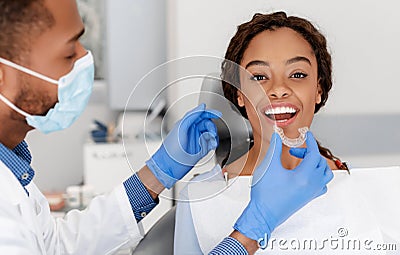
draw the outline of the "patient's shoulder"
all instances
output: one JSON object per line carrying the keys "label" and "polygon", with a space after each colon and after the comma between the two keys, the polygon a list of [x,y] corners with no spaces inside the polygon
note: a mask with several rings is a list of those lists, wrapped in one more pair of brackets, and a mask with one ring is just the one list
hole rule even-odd
{"label": "patient's shoulder", "polygon": [[188,192],[189,186],[203,184],[213,182],[215,182],[219,180],[223,180],[222,172],[221,168],[219,164],[216,164],[212,169],[203,173],[198,174],[194,175],[194,177],[188,181],[186,185],[181,191],[179,194],[179,200],[188,200],[189,196]]}
{"label": "patient's shoulder", "polygon": [[219,164],[216,164],[211,170],[203,173],[197,174],[193,177],[189,183],[192,182],[202,182],[206,181],[209,182],[214,181],[221,180],[222,176],[222,172],[221,168]]}

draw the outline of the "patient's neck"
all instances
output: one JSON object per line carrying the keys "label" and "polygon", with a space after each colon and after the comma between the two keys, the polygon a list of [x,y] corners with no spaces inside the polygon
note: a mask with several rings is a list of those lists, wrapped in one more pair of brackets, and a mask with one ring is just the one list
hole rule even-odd
{"label": "patient's neck", "polygon": [[[248,153],[247,153],[237,160],[228,166],[226,168],[229,173],[229,176],[232,177],[239,175],[240,176],[247,176],[252,175],[256,167],[261,163],[265,156],[267,152],[269,147],[269,143],[263,143],[265,144],[255,143]],[[301,160],[289,154],[289,150],[290,148],[283,145],[281,158],[281,162],[283,167],[289,170],[293,169],[300,164]]]}

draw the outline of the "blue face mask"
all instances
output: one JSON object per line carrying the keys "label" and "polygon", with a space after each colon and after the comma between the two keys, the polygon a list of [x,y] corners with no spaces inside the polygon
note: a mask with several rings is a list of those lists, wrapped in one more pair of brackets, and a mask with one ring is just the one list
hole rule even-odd
{"label": "blue face mask", "polygon": [[0,94],[0,99],[10,107],[19,113],[25,116],[28,124],[46,134],[52,132],[65,129],[71,125],[81,114],[84,110],[87,104],[91,94],[94,81],[94,64],[91,52],[89,51],[86,55],[75,62],[73,69],[69,73],[62,77],[57,81],[38,73],[4,59],[0,58],[0,62],[11,67],[51,83],[58,85],[58,101],[54,107],[55,108],[50,109],[45,116],[33,115],[26,113],[17,107],[6,98]]}

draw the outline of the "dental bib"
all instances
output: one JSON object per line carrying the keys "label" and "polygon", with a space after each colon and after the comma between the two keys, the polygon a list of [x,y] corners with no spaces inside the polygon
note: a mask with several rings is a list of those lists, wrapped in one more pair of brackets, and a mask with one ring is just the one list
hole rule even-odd
{"label": "dental bib", "polygon": [[306,138],[306,134],[309,130],[309,128],[307,127],[303,127],[298,129],[299,133],[300,133],[299,137],[295,138],[290,138],[285,136],[283,129],[275,125],[274,126],[274,131],[278,133],[282,141],[282,143],[288,147],[298,147],[302,145],[305,142]]}
{"label": "dental bib", "polygon": [[[344,170],[333,170],[334,178],[328,185],[328,192],[312,201],[293,215],[286,221],[274,230],[270,239],[268,247],[264,250],[259,249],[256,254],[291,254],[295,255],[302,254],[358,254],[362,255],[373,254],[397,254],[376,250],[365,250],[363,244],[369,240],[371,245],[387,243],[400,242],[400,222],[397,216],[400,212],[400,207],[398,203],[384,206],[382,200],[395,202],[400,194],[400,187],[395,187],[391,190],[386,189],[387,182],[375,183],[376,175],[380,176],[380,180],[400,181],[400,167],[390,168],[352,170],[355,174],[350,175]],[[230,180],[227,189],[211,198],[201,201],[191,202],[190,206],[194,227],[202,253],[207,254],[225,237],[233,231],[233,224],[247,205],[250,197],[250,191],[251,177],[241,176]],[[200,197],[211,189],[216,190],[223,190],[226,184],[222,176],[216,176],[213,180],[189,184],[188,191],[189,198]],[[361,243],[361,249],[346,249],[348,243],[359,242]],[[301,245],[315,243],[317,248],[308,249],[296,248],[296,244]],[[378,208],[372,208],[379,200],[382,206]],[[387,210],[392,210],[389,214],[390,220],[385,217]],[[371,191],[371,181],[375,188]],[[212,170],[218,172],[219,166]],[[375,193],[374,197],[369,195],[369,193]]]}

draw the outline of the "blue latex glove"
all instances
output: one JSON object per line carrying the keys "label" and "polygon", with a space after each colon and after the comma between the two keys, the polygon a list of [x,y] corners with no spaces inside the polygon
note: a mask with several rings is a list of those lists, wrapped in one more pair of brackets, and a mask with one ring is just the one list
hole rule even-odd
{"label": "blue latex glove", "polygon": [[304,159],[294,170],[288,170],[283,167],[281,163],[282,143],[281,139],[277,133],[272,134],[270,146],[266,155],[262,162],[256,169],[253,176],[250,201],[244,211],[235,224],[234,228],[249,238],[258,241],[260,247],[265,248],[272,231],[297,211],[313,199],[327,192],[326,184],[333,178],[333,174],[326,161],[319,153],[318,146],[311,132],[307,132],[307,136],[306,140],[307,148],[290,148],[291,155]]}
{"label": "blue latex glove", "polygon": [[206,110],[205,104],[202,104],[187,113],[182,119],[176,123],[174,127],[167,136],[158,150],[146,163],[148,167],[162,184],[169,189],[179,180],[191,170],[195,164],[212,150],[216,149],[219,143],[216,126],[211,119],[219,118],[223,115],[215,110]]}

